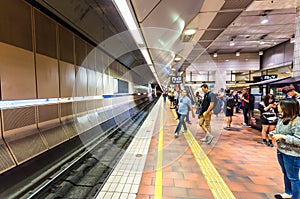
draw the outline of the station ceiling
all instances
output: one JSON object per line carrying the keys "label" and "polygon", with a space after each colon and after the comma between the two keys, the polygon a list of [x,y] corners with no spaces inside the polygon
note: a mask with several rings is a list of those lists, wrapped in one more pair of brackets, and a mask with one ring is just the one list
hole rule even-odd
{"label": "station ceiling", "polygon": [[[175,56],[179,56],[183,59],[176,63],[176,72],[184,71],[195,59],[204,53],[212,55],[215,53],[220,54],[231,54],[235,56],[236,52],[243,53],[258,53],[281,43],[288,41],[295,36],[295,27],[297,0],[191,0],[187,1],[181,0],[129,0],[128,3],[132,6],[132,10],[140,27],[156,69],[159,76],[163,80],[167,78],[172,71]],[[99,34],[104,34],[94,28],[105,21],[109,22],[111,31],[107,36],[119,33],[127,29],[123,21],[111,0],[66,0],[62,1],[52,0],[34,0],[96,43],[100,42],[107,37],[100,37]],[[133,55],[129,55],[140,61],[133,61],[131,67],[141,64],[141,54],[135,51]],[[188,36],[184,35],[184,31],[188,29],[196,29],[195,34]],[[269,20],[266,24],[261,24],[261,20],[265,18]],[[123,56],[121,61],[129,65],[131,64],[126,62],[126,56]],[[234,41],[234,45],[229,44]]]}

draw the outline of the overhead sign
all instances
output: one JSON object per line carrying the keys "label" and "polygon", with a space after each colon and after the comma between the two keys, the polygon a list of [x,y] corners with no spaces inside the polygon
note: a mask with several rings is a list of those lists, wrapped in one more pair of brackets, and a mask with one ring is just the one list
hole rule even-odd
{"label": "overhead sign", "polygon": [[182,76],[173,76],[169,77],[171,78],[171,84],[182,84],[183,82]]}
{"label": "overhead sign", "polygon": [[277,78],[277,74],[273,74],[275,75],[264,75],[262,76],[262,80],[266,80],[275,79]]}

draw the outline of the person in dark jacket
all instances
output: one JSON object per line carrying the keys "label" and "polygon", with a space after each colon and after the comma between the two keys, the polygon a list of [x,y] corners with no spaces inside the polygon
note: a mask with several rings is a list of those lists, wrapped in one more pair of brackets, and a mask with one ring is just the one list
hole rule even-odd
{"label": "person in dark jacket", "polygon": [[249,88],[244,88],[243,91],[241,99],[243,110],[244,122],[241,124],[244,126],[248,126],[249,124],[249,117],[250,103],[250,99]]}

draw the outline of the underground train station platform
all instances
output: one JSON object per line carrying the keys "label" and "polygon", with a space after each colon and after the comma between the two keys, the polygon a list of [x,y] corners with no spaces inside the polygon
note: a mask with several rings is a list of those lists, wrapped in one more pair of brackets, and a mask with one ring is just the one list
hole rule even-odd
{"label": "underground train station platform", "polygon": [[97,199],[126,198],[149,199],[155,198],[172,199],[211,199],[215,198],[222,199],[268,199],[274,198],[274,194],[284,192],[283,177],[276,156],[276,148],[266,146],[261,143],[260,131],[249,126],[241,126],[243,116],[242,113],[235,113],[231,130],[224,130],[225,124],[225,117],[222,112],[218,116],[212,115],[211,126],[211,131],[214,137],[213,141],[209,145],[199,140],[204,137],[204,133],[198,124],[197,114],[195,118],[190,117],[192,124],[187,125],[189,131],[179,134],[178,138],[174,138],[174,131],[178,122],[176,119],[174,109],[170,109],[168,102],[164,103],[161,97],[160,99],[147,118],[122,158],[106,182],[102,189],[98,194]]}

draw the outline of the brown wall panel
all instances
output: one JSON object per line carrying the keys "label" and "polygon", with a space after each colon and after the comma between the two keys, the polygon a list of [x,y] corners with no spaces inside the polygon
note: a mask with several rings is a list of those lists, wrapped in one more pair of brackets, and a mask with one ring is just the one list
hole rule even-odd
{"label": "brown wall panel", "polygon": [[70,63],[73,63],[74,65],[74,53],[73,48],[74,50],[73,39],[73,34],[68,30],[60,26],[59,25],[58,31],[59,29],[59,36],[60,56],[60,60]]}
{"label": "brown wall panel", "polygon": [[1,0],[0,11],[0,42],[6,43],[26,49],[32,51],[32,31],[31,12],[31,8],[25,1],[17,0]]}
{"label": "brown wall panel", "polygon": [[95,70],[96,60],[96,51],[92,49],[92,46],[88,45],[87,46],[87,51],[88,49],[87,53],[88,51],[87,56],[87,67],[90,69]]}
{"label": "brown wall panel", "polygon": [[80,38],[75,36],[75,52],[76,60],[75,64],[79,66],[85,66],[87,65],[86,61],[87,63],[86,56],[87,56],[86,53],[86,44],[84,40],[80,39]]}
{"label": "brown wall panel", "polygon": [[35,23],[36,41],[36,49],[37,53],[38,53],[49,56],[53,58],[57,58],[57,54],[56,33],[56,24],[53,20],[36,10],[34,10]]}
{"label": "brown wall panel", "polygon": [[34,60],[33,53],[29,51],[9,45],[8,44],[0,43],[0,57],[1,63],[0,61],[1,83],[1,92],[2,100],[30,99],[36,98],[36,88],[35,77]]}
{"label": "brown wall panel", "polygon": [[98,49],[96,49],[96,70],[102,73],[103,71],[104,65],[105,67],[104,57],[104,53]]}
{"label": "brown wall panel", "polygon": [[87,96],[87,69],[83,67],[78,67],[78,70],[76,74],[76,96]]}
{"label": "brown wall panel", "polygon": [[96,72],[96,95],[102,95],[103,93],[103,78],[102,73],[98,72]]}
{"label": "brown wall panel", "polygon": [[60,81],[60,97],[69,97],[76,96],[73,94],[73,90],[75,83],[75,69],[74,65],[64,62],[60,61],[60,77],[59,75]]}
{"label": "brown wall panel", "polygon": [[96,76],[96,72],[93,70],[87,69],[87,73],[88,85],[88,96],[94,96],[98,95],[96,93],[97,81]]}
{"label": "brown wall panel", "polygon": [[37,78],[38,98],[58,98],[59,96],[59,84],[58,65],[58,61],[55,59],[41,55],[37,54],[36,57],[36,64]]}

